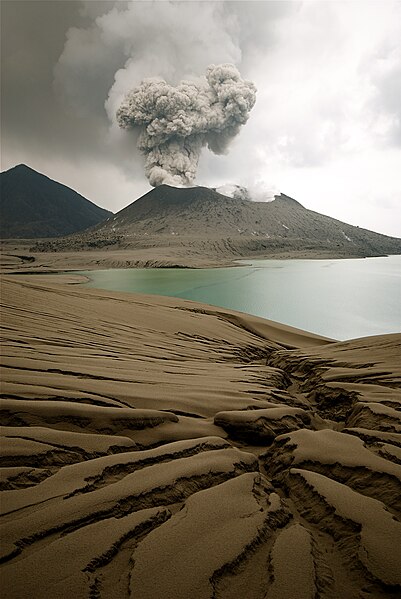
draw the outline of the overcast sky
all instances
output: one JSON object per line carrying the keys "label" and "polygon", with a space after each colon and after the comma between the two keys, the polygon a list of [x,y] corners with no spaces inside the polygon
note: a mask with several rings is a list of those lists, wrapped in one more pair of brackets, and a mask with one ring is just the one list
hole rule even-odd
{"label": "overcast sky", "polygon": [[203,149],[196,183],[214,187],[231,182],[244,185],[263,194],[263,189],[277,189],[295,198],[306,207],[356,225],[391,235],[401,236],[401,1],[345,2],[310,1],[306,2],[158,2],[49,0],[43,1],[2,0],[2,114],[1,171],[21,162],[73,188],[98,205],[116,212],[150,189],[132,134],[117,129],[114,113],[125,93],[146,77],[163,77],[170,83],[201,76],[209,64],[234,63],[244,77],[256,83],[258,97],[250,117],[225,156],[217,156]]}

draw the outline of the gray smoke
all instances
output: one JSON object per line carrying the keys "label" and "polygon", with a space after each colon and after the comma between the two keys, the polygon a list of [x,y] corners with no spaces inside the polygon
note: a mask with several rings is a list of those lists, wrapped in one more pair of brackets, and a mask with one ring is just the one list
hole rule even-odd
{"label": "gray smoke", "polygon": [[183,81],[175,87],[168,84],[165,80],[153,78],[144,80],[139,86],[127,93],[116,113],[117,122],[121,128],[140,130],[137,147],[145,157],[145,173],[152,187],[165,184],[189,186],[194,182],[202,148],[207,146],[215,154],[225,153],[231,140],[239,133],[240,129],[247,121],[256,99],[256,89],[253,83],[242,79],[238,70],[231,64],[222,64],[217,66],[212,65],[207,68],[205,77],[197,82]]}

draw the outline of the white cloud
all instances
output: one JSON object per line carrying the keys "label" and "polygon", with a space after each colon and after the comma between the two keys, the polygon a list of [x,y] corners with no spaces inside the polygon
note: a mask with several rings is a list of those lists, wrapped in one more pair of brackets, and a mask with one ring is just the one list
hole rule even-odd
{"label": "white cloud", "polygon": [[[308,2],[299,4],[296,13],[289,14],[278,22],[274,46],[254,64],[250,74],[259,89],[258,100],[249,122],[228,158],[236,168],[239,182],[247,178],[261,178],[297,199],[307,207],[355,224],[390,234],[401,235],[401,101],[401,3],[324,3]],[[230,168],[223,164],[223,171]]]}
{"label": "white cloud", "polygon": [[[5,134],[2,146],[5,169],[17,160],[38,166],[100,204],[118,210],[148,189],[134,140],[110,127],[110,118],[122,94],[144,77],[163,76],[173,83],[185,76],[199,76],[210,62],[234,61],[244,77],[253,80],[258,88],[257,101],[248,122],[225,156],[201,155],[198,183],[214,186],[227,183],[280,189],[310,208],[362,226],[401,236],[400,200],[401,196],[401,2],[396,1],[342,2],[103,2],[91,1],[82,3],[81,17],[76,17],[71,4],[59,2],[66,5],[66,19],[64,52],[49,68],[50,57],[60,55],[61,37],[48,52],[49,39],[30,32],[31,22],[46,24],[46,15],[35,14],[53,3],[39,3],[34,12],[22,1],[14,12],[13,28],[21,25],[24,10],[29,16],[19,36],[8,34],[8,43],[19,40],[17,50],[8,53],[10,75],[3,88],[10,98],[5,104]],[[35,85],[35,81],[45,81],[40,66],[55,72],[57,94],[64,99],[58,103],[48,87]],[[29,61],[32,85],[27,81],[26,68],[16,68],[19,58]],[[32,98],[36,119],[29,117],[25,106]]]}

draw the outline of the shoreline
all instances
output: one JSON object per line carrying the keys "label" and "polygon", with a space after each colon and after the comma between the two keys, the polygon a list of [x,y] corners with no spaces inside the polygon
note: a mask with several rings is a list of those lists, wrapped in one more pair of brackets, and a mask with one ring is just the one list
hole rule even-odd
{"label": "shoreline", "polygon": [[[60,268],[53,270],[49,266],[44,266],[42,270],[24,270],[23,264],[17,271],[0,264],[0,276],[27,275],[37,276],[44,275],[61,276],[83,271],[118,270],[167,270],[171,269],[188,270],[201,270],[231,268],[239,268],[247,266],[253,266],[253,262],[270,261],[305,261],[344,260],[366,260],[380,258],[388,258],[401,255],[399,254],[386,254],[388,255],[366,256],[332,256],[300,257],[295,255],[291,257],[273,256],[237,259],[233,262],[221,263],[217,264],[213,263],[207,263],[201,266],[187,265],[189,266],[180,266],[172,264],[146,266],[139,264],[126,266],[118,265],[109,266],[105,265],[95,265],[91,262],[79,268]],[[81,277],[86,281],[91,280],[84,275],[76,275]],[[243,261],[243,265],[238,263]],[[4,256],[10,256],[5,253]]]}
{"label": "shoreline", "polygon": [[[187,273],[174,269],[173,285],[169,284],[170,276],[163,268],[158,275],[153,269],[117,268],[94,268],[83,271],[75,268],[53,270],[12,270],[4,276],[31,277],[39,282],[76,284],[86,288],[101,289],[126,293],[175,298],[185,297],[189,300],[210,304],[210,308],[216,308],[236,310],[245,316],[252,315],[262,318],[273,319],[281,323],[328,337],[344,340],[381,334],[391,334],[399,331],[400,325],[397,309],[389,311],[386,317],[380,310],[380,306],[385,306],[387,301],[384,290],[375,296],[376,306],[368,304],[357,313],[355,302],[343,300],[341,294],[333,294],[331,276],[325,267],[334,267],[333,273],[347,281],[348,297],[359,297],[359,288],[352,283],[355,278],[365,287],[375,281],[380,285],[381,279],[377,277],[378,268],[391,275],[388,285],[388,292],[397,293],[399,286],[395,278],[401,265],[396,255],[385,257],[374,257],[364,265],[355,259],[348,265],[337,259],[324,260],[320,267],[315,260],[296,259],[283,262],[278,260],[238,260],[235,267],[224,267],[222,277],[208,268],[187,269]],[[289,291],[296,297],[302,298],[302,305],[293,309],[277,306],[277,292],[285,294]],[[245,276],[253,275],[248,285],[240,281],[244,274],[236,269],[245,268]],[[227,288],[231,290],[228,294],[220,292],[222,278],[226,281]],[[271,287],[274,292],[271,300],[265,296],[263,290]],[[309,283],[304,289],[301,279],[304,275]],[[313,294],[314,285],[320,285],[320,291]],[[338,305],[342,305],[345,311],[343,315],[338,310]],[[216,291],[206,288],[217,283]],[[270,269],[284,268],[281,274]],[[121,269],[129,272],[117,274]],[[358,319],[359,325],[354,323],[354,318]],[[313,313],[309,307],[313,305]],[[196,292],[199,285],[200,291]]]}
{"label": "shoreline", "polygon": [[1,251],[0,270],[2,274],[16,274],[20,272],[36,274],[41,273],[55,273],[80,270],[93,270],[143,268],[181,268],[185,269],[220,268],[237,268],[242,266],[239,262],[248,261],[255,262],[263,260],[337,260],[364,259],[370,257],[387,257],[394,254],[382,254],[375,256],[362,256],[358,254],[344,254],[343,252],[329,251],[319,252],[315,250],[285,250],[271,253],[263,256],[259,254],[227,257],[219,254],[211,255],[186,252],[186,248],[168,248],[152,246],[145,248],[136,248],[128,249],[63,251],[51,252],[39,252],[31,251],[33,240],[2,240]]}

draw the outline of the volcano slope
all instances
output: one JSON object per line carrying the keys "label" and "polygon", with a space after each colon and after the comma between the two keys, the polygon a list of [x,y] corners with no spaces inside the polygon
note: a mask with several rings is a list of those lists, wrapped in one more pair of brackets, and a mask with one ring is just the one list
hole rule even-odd
{"label": "volcano slope", "polygon": [[34,238],[55,237],[72,233],[92,226],[108,218],[112,213],[96,205],[70,188],[55,181],[23,164],[20,164],[0,174],[0,238]]}
{"label": "volcano slope", "polygon": [[230,198],[206,187],[180,188],[161,185],[143,196],[107,220],[86,231],[53,241],[41,242],[30,248],[36,261],[28,267],[36,270],[50,264],[58,268],[92,268],[150,266],[201,266],[232,263],[235,259],[257,257],[363,257],[401,253],[401,240],[356,227],[307,209],[294,199],[282,194],[270,202],[255,202],[239,198]]}
{"label": "volcano slope", "polygon": [[187,301],[98,291],[24,275],[4,278],[2,286],[2,350],[1,575],[4,598],[83,597],[153,599],[209,599],[370,598],[399,597],[401,581],[400,547],[401,536],[400,335],[388,335],[338,343],[254,317]]}

